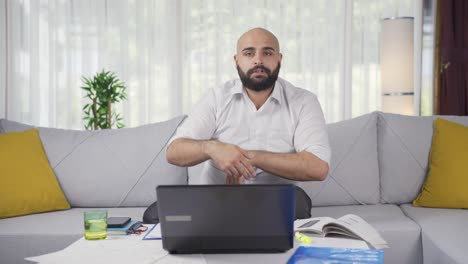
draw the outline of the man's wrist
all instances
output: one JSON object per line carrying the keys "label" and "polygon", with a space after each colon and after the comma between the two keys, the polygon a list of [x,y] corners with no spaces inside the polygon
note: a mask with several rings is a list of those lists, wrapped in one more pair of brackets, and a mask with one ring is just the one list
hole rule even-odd
{"label": "man's wrist", "polygon": [[202,153],[206,156],[211,159],[212,157],[213,149],[214,147],[218,142],[214,140],[206,140],[202,141]]}
{"label": "man's wrist", "polygon": [[262,152],[260,151],[250,151],[246,152],[248,153],[249,160],[252,166],[254,167],[258,167],[259,162],[261,158]]}

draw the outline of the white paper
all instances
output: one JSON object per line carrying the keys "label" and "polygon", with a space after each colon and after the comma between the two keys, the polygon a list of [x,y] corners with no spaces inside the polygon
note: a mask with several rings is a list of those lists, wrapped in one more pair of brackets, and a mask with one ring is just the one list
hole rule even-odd
{"label": "white paper", "polygon": [[112,241],[98,241],[101,242],[111,242],[109,243],[98,243],[92,244],[96,241],[79,240],[70,247],[53,254],[49,254],[37,257],[29,258],[28,259],[42,263],[69,263],[71,264],[78,263],[152,263],[169,254],[168,252],[162,249],[161,241],[154,240],[148,241],[140,241],[135,243],[135,241],[120,241],[116,240]]}
{"label": "white paper", "polygon": [[162,258],[168,255],[168,252],[163,249],[161,240],[142,240],[143,234],[141,235],[117,236],[109,236],[104,240],[86,240],[82,238],[77,241],[66,248],[60,251],[39,256],[25,258],[28,260],[45,264],[66,263],[74,264],[83,263],[139,263],[146,264],[155,263]]}
{"label": "white paper", "polygon": [[161,239],[162,237],[161,231],[160,224],[157,224],[154,228],[149,230],[147,234],[145,235],[145,239]]}
{"label": "white paper", "polygon": [[50,264],[59,263],[59,261],[58,260],[63,258],[63,251],[56,251],[58,252],[54,252],[46,254],[40,256],[30,257],[25,258],[25,260],[41,263],[45,263]]}
{"label": "white paper", "polygon": [[202,264],[206,264],[207,263],[205,259],[202,254],[182,255],[171,255],[169,254],[152,263],[155,264]]}

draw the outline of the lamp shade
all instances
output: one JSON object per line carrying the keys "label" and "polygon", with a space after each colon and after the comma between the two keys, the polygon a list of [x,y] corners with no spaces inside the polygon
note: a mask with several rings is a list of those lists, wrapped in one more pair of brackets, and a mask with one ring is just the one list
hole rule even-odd
{"label": "lamp shade", "polygon": [[382,20],[382,27],[380,41],[380,59],[382,98],[382,111],[387,112],[412,115],[414,111],[413,107],[414,83],[414,18],[410,17],[401,17],[399,18],[388,18]]}

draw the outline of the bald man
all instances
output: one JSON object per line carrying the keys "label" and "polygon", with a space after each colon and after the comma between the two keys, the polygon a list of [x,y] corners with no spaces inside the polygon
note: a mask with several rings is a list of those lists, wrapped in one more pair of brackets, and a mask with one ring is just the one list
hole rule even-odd
{"label": "bald man", "polygon": [[331,153],[323,114],[317,98],[313,93],[297,87],[278,77],[280,69],[282,57],[278,40],[271,32],[262,28],[254,28],[243,34],[237,42],[237,50],[234,59],[240,79],[230,80],[220,87],[212,90],[195,105],[191,113],[179,127],[171,140],[167,149],[167,161],[178,166],[192,166],[208,160],[202,172],[202,184],[269,184],[292,183],[299,181],[320,181],[325,179],[328,173]]}

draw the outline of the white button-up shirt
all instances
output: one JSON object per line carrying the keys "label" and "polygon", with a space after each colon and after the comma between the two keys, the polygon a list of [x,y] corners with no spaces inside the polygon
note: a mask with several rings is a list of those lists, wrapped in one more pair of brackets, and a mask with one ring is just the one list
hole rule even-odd
{"label": "white button-up shirt", "polygon": [[[258,110],[248,96],[239,79],[229,81],[219,88],[209,91],[193,108],[190,114],[178,128],[170,142],[178,138],[186,138],[198,140],[208,140],[212,139],[227,143],[234,144],[246,150],[259,150],[280,153],[291,153],[307,151],[313,154],[325,162],[329,163],[331,155],[323,112],[315,94],[303,89],[295,87],[285,80],[278,78],[272,93],[265,103]],[[224,184],[226,176],[224,172],[218,169],[213,161],[209,160],[205,165],[201,177],[204,184]],[[262,184],[293,183],[295,182],[257,169],[257,175],[245,183]]]}

